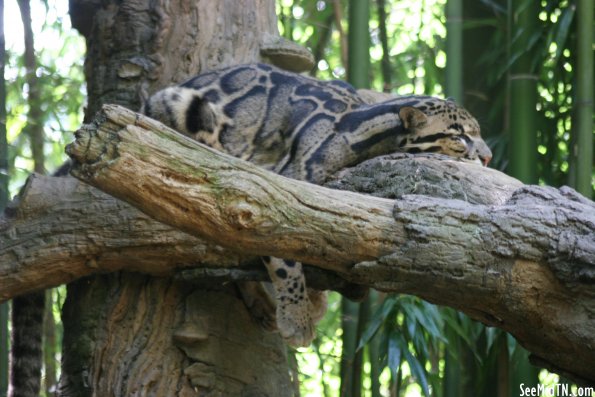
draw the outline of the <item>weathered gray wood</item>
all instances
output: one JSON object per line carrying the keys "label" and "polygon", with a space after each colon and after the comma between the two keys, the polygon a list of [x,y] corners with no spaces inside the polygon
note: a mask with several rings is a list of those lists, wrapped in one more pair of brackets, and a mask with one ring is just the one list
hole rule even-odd
{"label": "weathered gray wood", "polygon": [[39,289],[51,288],[91,274],[120,270],[135,271],[161,276],[171,274],[177,268],[197,262],[221,266],[238,265],[241,259],[239,255],[214,244],[210,244],[154,220],[133,207],[73,178],[40,176],[34,174],[29,178],[18,199],[12,202],[0,220],[0,301]]}

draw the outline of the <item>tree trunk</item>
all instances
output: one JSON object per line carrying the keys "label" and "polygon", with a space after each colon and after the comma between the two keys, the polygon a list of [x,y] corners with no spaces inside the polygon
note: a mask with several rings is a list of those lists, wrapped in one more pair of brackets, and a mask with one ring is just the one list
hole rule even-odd
{"label": "tree trunk", "polygon": [[[64,396],[153,395],[183,396],[200,394],[219,395],[294,395],[288,373],[285,346],[278,336],[264,333],[249,317],[234,288],[224,287],[218,283],[209,284],[198,290],[188,283],[168,277],[157,279],[131,273],[89,278],[69,285],[64,314],[65,325],[63,369],[59,393]],[[180,82],[203,70],[239,63],[263,60],[303,70],[307,68],[311,59],[307,51],[281,40],[277,31],[274,2],[270,0],[200,0],[193,2],[175,2],[136,0],[97,2],[89,0],[75,0],[70,3],[72,23],[86,38],[88,53],[84,64],[89,98],[85,118],[89,121],[103,103],[116,103],[138,110],[143,98],[165,86]],[[163,257],[152,248],[139,245],[132,249],[138,253],[127,259],[139,265],[144,262],[158,266]],[[69,266],[93,268],[98,256],[74,256]],[[130,229],[121,229],[123,241],[135,237],[133,220],[136,215],[128,219]],[[122,267],[117,251],[103,251],[104,257],[112,257],[111,266]],[[158,227],[154,235],[167,245],[168,234],[158,236]],[[200,248],[186,246],[191,251],[200,252]],[[210,251],[216,255],[217,247],[211,247]],[[140,222],[152,222],[142,216]]]}

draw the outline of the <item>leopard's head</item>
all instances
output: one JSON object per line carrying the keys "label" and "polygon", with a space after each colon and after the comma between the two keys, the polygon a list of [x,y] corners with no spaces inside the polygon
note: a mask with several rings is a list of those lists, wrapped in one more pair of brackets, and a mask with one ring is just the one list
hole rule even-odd
{"label": "leopard's head", "polygon": [[470,161],[479,162],[486,167],[492,157],[491,151],[480,135],[480,127],[476,119],[467,112],[464,108],[460,107],[452,100],[443,100],[436,98],[426,97],[416,103],[399,108],[399,116],[403,124],[406,134],[399,145],[403,151],[412,153],[427,152],[439,153]]}

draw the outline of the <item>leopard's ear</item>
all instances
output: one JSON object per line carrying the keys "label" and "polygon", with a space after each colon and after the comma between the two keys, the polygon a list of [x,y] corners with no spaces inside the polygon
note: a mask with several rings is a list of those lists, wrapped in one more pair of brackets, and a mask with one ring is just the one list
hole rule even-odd
{"label": "leopard's ear", "polygon": [[399,109],[399,116],[406,130],[414,130],[422,127],[426,125],[428,120],[427,115],[420,110],[416,108],[410,106],[406,106]]}

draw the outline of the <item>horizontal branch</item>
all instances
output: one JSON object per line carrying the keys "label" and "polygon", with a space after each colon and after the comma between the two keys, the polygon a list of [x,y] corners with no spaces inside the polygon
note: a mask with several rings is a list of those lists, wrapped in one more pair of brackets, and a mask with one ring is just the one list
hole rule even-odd
{"label": "horizontal branch", "polygon": [[[337,273],[344,279],[388,291],[412,293],[436,303],[452,306],[486,323],[500,327],[514,334],[542,363],[592,383],[595,370],[595,287],[595,206],[570,189],[525,187],[495,171],[457,162],[416,159],[406,173],[395,172],[396,156],[373,160],[343,173],[329,185],[400,199],[396,201],[330,189],[290,180],[214,151],[184,137],[151,120],[121,108],[106,105],[94,124],[82,128],[68,152],[79,162],[74,171],[77,177],[130,203],[160,221],[203,239],[196,260],[201,262],[209,252],[214,263],[233,251],[248,255],[269,255],[300,260]],[[8,250],[14,253],[1,266],[20,272],[14,260],[16,242],[12,249],[0,248],[0,261]],[[102,232],[96,230],[78,243],[89,247]],[[409,192],[460,198],[468,202],[405,194]],[[180,246],[172,237],[170,254],[175,257]],[[234,260],[220,260],[224,267],[241,261],[237,254]],[[425,182],[436,177],[443,191]],[[126,223],[127,218],[111,220],[117,228]],[[103,256],[111,256],[107,249],[92,264],[103,263]],[[0,233],[18,237],[19,233],[10,233],[0,223]],[[165,273],[172,270],[171,260],[160,268]],[[19,245],[22,258],[28,255],[27,245]],[[102,209],[97,206],[86,215],[92,218]],[[9,272],[0,269],[0,286]],[[153,268],[149,259],[148,270],[158,273],[158,263]],[[493,196],[482,201],[481,190]],[[13,282],[21,282],[24,278],[13,275]],[[142,259],[136,264],[139,271],[143,268]],[[439,164],[435,170],[428,164]]]}
{"label": "horizontal branch", "polygon": [[73,178],[31,175],[17,198],[8,207],[0,221],[0,302],[24,293],[56,286],[91,274],[119,270],[138,271],[158,275],[170,274],[177,267],[188,266],[197,261],[225,266],[237,266],[241,259],[239,255],[214,244],[210,244],[154,220],[133,207]]}

